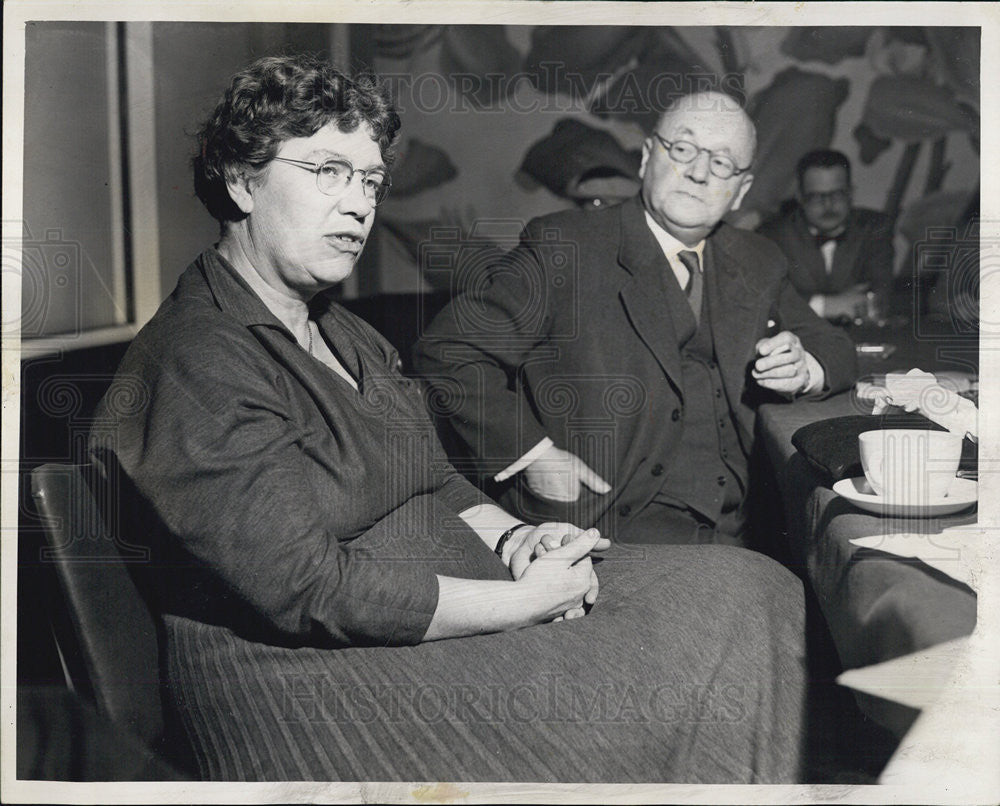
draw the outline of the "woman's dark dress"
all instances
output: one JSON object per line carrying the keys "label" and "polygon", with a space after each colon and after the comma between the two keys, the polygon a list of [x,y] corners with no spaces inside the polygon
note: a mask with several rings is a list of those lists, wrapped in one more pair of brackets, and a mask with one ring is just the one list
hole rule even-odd
{"label": "woman's dark dress", "polygon": [[360,384],[358,390],[307,354],[215,250],[207,250],[183,274],[175,291],[132,344],[99,410],[91,437],[91,451],[119,492],[127,534],[145,535],[153,559],[139,576],[166,625],[165,670],[170,697],[204,778],[227,780],[339,780],[791,782],[797,771],[804,683],[802,590],[793,576],[762,555],[727,547],[615,546],[597,565],[602,588],[597,606],[584,618],[498,634],[420,643],[437,604],[437,575],[509,580],[507,569],[457,514],[487,499],[449,465],[427,417],[419,385],[399,374],[395,352],[376,332],[332,302],[313,312],[329,345]]}

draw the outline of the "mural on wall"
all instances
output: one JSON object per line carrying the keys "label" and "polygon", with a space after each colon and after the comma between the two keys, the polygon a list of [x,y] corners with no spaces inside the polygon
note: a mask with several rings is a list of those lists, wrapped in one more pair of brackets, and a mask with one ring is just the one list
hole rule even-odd
{"label": "mural on wall", "polygon": [[[269,53],[320,52],[353,69],[373,69],[391,84],[404,122],[392,193],[377,215],[377,229],[344,296],[462,288],[497,250],[512,246],[526,220],[570,206],[599,207],[636,193],[640,147],[659,111],[680,91],[718,87],[743,99],[759,123],[760,143],[753,188],[731,222],[752,229],[794,192],[793,164],[807,149],[831,145],[853,160],[856,204],[888,212],[895,218],[898,277],[935,274],[920,261],[928,233],[952,226],[963,254],[975,255],[979,237],[966,225],[978,208],[980,30],[954,27],[645,27],[158,22],[154,23],[45,22],[27,25],[24,218],[30,233],[31,277],[23,283],[27,296],[25,332],[40,336],[110,327],[127,320],[137,305],[129,270],[156,276],[141,299],[148,315],[173,288],[181,271],[217,233],[217,226],[194,196],[190,182],[193,126],[210,111],[233,72],[255,57]],[[110,122],[107,56],[129,36],[146,43],[128,68],[135,74],[123,114],[133,147]],[[131,230],[129,246],[113,217],[112,188],[144,210],[156,210],[148,226]],[[974,258],[967,259],[958,294],[926,297],[926,309],[965,297],[968,322],[976,318],[979,275]],[[59,294],[48,292],[49,251],[72,241],[81,253]],[[463,247],[474,259],[473,269],[429,270],[424,258],[440,244]],[[141,170],[108,184],[109,154],[133,148]],[[59,113],[86,123],[74,130],[48,125]],[[95,76],[83,91],[65,92],[80,72]],[[147,262],[125,259],[128,247]]]}
{"label": "mural on wall", "polygon": [[976,28],[886,27],[717,28],[550,26],[420,26],[371,25],[375,69],[395,83],[404,123],[400,157],[394,172],[394,192],[382,213],[379,276],[382,290],[414,290],[437,284],[420,266],[421,248],[443,231],[461,239],[475,239],[484,219],[525,219],[573,204],[596,207],[630,196],[637,190],[638,149],[665,104],[681,93],[702,88],[720,89],[741,99],[758,124],[759,142],[754,184],[732,223],[751,229],[794,193],[794,164],[809,149],[828,147],[842,149],[854,162],[857,203],[885,211],[898,222],[897,251],[905,271],[912,243],[919,241],[930,226],[956,226],[978,198],[980,32]]}

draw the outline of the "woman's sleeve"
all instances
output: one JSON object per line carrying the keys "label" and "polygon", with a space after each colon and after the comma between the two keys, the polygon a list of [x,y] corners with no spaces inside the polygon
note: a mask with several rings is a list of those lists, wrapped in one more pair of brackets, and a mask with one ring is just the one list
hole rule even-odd
{"label": "woman's sleeve", "polygon": [[194,350],[175,349],[144,375],[149,384],[149,405],[137,415],[120,419],[115,450],[119,464],[159,522],[197,564],[278,632],[302,640],[336,644],[411,644],[421,641],[437,604],[438,589],[435,573],[427,564],[385,556],[377,547],[391,544],[409,529],[427,527],[434,496],[413,496],[345,545],[338,537],[338,513],[358,504],[345,499],[335,477],[317,473],[315,462],[301,446],[302,428],[287,419],[280,377],[268,376],[246,345],[208,341]]}
{"label": "woman's sleeve", "polygon": [[[456,514],[483,504],[496,504],[493,500],[457,471],[452,464],[439,440],[435,440],[433,448],[434,463],[445,468],[437,493],[445,504]],[[403,384],[409,393],[415,396],[416,406],[421,416],[433,428],[433,422],[428,411],[429,402],[425,399],[427,395],[435,395],[435,390],[422,387],[416,380],[404,376],[400,370],[401,363],[398,352],[385,338],[363,320],[357,319],[357,324],[374,349],[379,353],[384,364],[384,372],[392,384]]]}
{"label": "woman's sleeve", "polygon": [[450,471],[438,492],[442,498],[455,513],[459,513],[477,506],[485,504],[494,504],[493,500],[486,495],[449,465]]}

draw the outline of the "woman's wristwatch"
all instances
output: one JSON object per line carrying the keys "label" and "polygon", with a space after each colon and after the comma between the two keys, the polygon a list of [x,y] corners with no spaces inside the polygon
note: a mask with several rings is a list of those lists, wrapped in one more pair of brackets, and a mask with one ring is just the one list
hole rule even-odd
{"label": "woman's wristwatch", "polygon": [[519,523],[506,530],[500,537],[495,547],[494,552],[499,558],[503,559],[502,552],[506,544],[515,532],[522,528],[528,527],[532,524],[524,523]]}

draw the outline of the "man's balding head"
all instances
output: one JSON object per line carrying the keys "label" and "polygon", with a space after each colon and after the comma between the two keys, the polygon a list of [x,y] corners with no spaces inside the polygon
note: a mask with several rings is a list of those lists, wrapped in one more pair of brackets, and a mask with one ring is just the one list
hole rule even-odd
{"label": "man's balding head", "polygon": [[735,129],[742,129],[742,135],[745,139],[750,153],[743,165],[750,165],[756,152],[757,140],[756,126],[739,101],[724,92],[706,91],[682,96],[674,99],[661,116],[657,124],[656,131],[661,132],[668,126],[672,117],[689,113],[700,113],[707,112],[725,116],[730,116]]}
{"label": "man's balding head", "polygon": [[[703,92],[683,96],[675,100],[661,116],[653,136],[644,143],[640,174],[643,180],[642,197],[647,210],[660,225],[684,243],[692,245],[703,239],[730,210],[736,209],[750,187],[752,176],[749,172],[756,146],[755,126],[740,104],[730,96],[717,92]],[[735,172],[726,178],[729,168]],[[677,143],[688,144],[678,148]]]}

